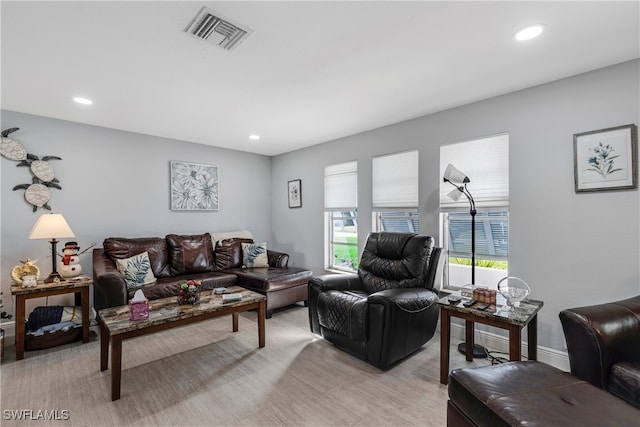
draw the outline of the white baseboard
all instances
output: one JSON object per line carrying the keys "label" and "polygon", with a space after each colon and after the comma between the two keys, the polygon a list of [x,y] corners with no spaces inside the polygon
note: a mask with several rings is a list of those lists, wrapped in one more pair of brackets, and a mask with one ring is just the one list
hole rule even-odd
{"label": "white baseboard", "polygon": [[[486,347],[491,351],[506,353],[508,359],[509,345],[508,337],[485,331],[480,331],[476,329],[473,343],[482,345]],[[537,356],[539,361],[546,363],[569,373],[570,369],[568,354],[565,352],[541,346],[538,346]],[[451,339],[463,342],[465,338],[465,326],[453,323],[451,325]],[[528,352],[528,346],[526,341],[521,343],[521,348],[522,354],[526,356]]]}

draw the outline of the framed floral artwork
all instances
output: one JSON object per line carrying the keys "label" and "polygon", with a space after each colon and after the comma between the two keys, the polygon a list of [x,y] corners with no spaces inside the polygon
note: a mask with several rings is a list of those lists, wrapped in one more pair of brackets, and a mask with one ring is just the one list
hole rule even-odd
{"label": "framed floral artwork", "polygon": [[583,192],[617,190],[637,188],[637,125],[632,124],[622,126],[574,134],[574,175],[576,192]]}
{"label": "framed floral artwork", "polygon": [[219,206],[218,189],[218,170],[217,166],[176,161],[170,161],[170,190],[171,210],[185,211],[192,210],[218,210]]}
{"label": "framed floral artwork", "polygon": [[289,208],[298,208],[302,207],[301,184],[301,179],[294,180],[288,181],[288,198]]}

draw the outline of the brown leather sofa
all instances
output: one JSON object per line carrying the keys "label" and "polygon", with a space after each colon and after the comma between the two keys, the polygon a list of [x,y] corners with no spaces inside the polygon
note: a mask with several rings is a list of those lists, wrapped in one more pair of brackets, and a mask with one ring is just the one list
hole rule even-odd
{"label": "brown leather sofa", "polygon": [[475,368],[456,369],[450,373],[448,385],[449,400],[447,406],[447,427],[474,426],[498,427],[507,426],[538,426],[542,427],[557,426],[637,426],[640,421],[640,411],[622,400],[578,378],[549,365],[535,361],[522,361]]}
{"label": "brown leather sofa", "polygon": [[203,290],[238,285],[267,296],[266,318],[270,318],[273,310],[302,301],[306,304],[308,299],[307,282],[312,275],[311,271],[288,266],[288,254],[271,250],[267,251],[269,267],[242,268],[242,243],[252,242],[252,239],[227,239],[214,244],[209,233],[197,235],[180,235],[170,234],[165,237],[133,238],[108,238],[103,241],[103,248],[94,249],[93,256],[94,305],[96,309],[124,305],[132,298],[136,289],[128,289],[123,276],[117,269],[115,260],[128,258],[146,251],[149,255],[150,265],[157,282],[142,287],[145,296],[150,299],[157,299],[176,295],[178,284],[190,279],[202,281]]}
{"label": "brown leather sofa", "polygon": [[640,409],[640,295],[624,300],[590,306],[562,310],[559,315],[565,335],[571,370],[571,374],[626,401]]}
{"label": "brown leather sofa", "polygon": [[620,301],[563,310],[559,314],[566,340],[571,370],[570,374],[536,361],[514,362],[488,367],[454,370],[449,376],[447,419],[447,426],[504,426],[508,425],[549,426],[561,425],[598,426],[623,426],[640,425],[640,296]]}

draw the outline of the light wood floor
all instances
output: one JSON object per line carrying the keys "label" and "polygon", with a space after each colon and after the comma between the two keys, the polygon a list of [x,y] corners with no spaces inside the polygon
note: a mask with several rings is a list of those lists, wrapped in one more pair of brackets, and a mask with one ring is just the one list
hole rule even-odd
{"label": "light wood floor", "polygon": [[[100,347],[97,335],[87,345],[80,342],[45,350],[27,352],[24,360],[16,361],[13,344],[6,348],[4,361],[1,366],[1,426],[126,426],[213,426],[445,426],[447,389],[439,383],[439,334],[426,344],[421,351],[389,371],[383,372],[335,348],[329,343],[309,333],[307,309],[300,305],[277,311],[266,323],[266,347],[259,350],[255,312],[240,314],[240,332],[231,333],[231,317],[215,319],[123,342],[122,398],[114,403],[110,399],[110,371],[99,371]],[[7,410],[67,410],[69,420],[48,421],[36,420],[24,421],[7,420]],[[462,355],[451,349],[451,368],[489,364],[485,359],[468,364]]]}

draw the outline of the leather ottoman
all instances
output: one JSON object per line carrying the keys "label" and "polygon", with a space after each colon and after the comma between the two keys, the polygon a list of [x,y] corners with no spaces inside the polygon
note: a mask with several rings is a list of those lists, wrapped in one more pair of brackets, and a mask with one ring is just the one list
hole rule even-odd
{"label": "leather ottoman", "polygon": [[280,308],[301,301],[306,305],[308,300],[308,281],[312,276],[312,272],[301,268],[291,267],[284,268],[258,267],[248,269],[236,268],[224,270],[230,272],[237,276],[237,284],[245,288],[264,295],[267,297],[266,318],[271,318],[274,309]]}
{"label": "leather ottoman", "polygon": [[451,372],[448,384],[449,400],[447,410],[447,426],[586,426],[626,426],[637,425],[640,421],[640,411],[622,400],[590,384],[551,366],[535,361],[513,362],[478,368],[457,369]]}

